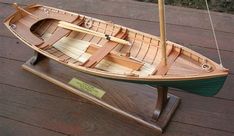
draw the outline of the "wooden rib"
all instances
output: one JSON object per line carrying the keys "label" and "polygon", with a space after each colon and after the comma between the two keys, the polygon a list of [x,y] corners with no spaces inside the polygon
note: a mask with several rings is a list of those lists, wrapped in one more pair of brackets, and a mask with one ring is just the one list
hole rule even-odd
{"label": "wooden rib", "polygon": [[70,32],[70,34],[66,37],[75,38],[78,34],[78,32],[74,31]]}
{"label": "wooden rib", "polygon": [[[140,52],[142,48],[143,44],[144,35],[142,35],[142,39],[141,40],[139,39],[141,42],[140,47],[135,57],[137,57]],[[135,37],[138,39],[140,37]],[[138,35],[139,35],[139,34],[138,33]]]}
{"label": "wooden rib", "polygon": [[[59,51],[59,50],[53,47],[52,47],[48,49],[54,50],[49,54],[53,54]],[[45,51],[49,52],[47,50],[47,49]]]}
{"label": "wooden rib", "polygon": [[[97,37],[90,34],[85,34],[82,39],[82,40],[90,42],[94,37]],[[94,29],[89,29],[92,30]]]}
{"label": "wooden rib", "polygon": [[[123,46],[123,45],[119,43],[113,50],[114,51],[119,53],[119,52]],[[107,31],[107,27],[106,26],[105,33]],[[111,36],[114,32],[113,30],[111,33]],[[127,33],[127,32],[126,31],[126,33]]]}
{"label": "wooden rib", "polygon": [[[88,41],[90,42],[94,41],[92,40],[97,36],[92,35],[92,38]],[[95,29],[94,30],[92,26],[91,30],[97,31],[98,27]]]}
{"label": "wooden rib", "polygon": [[[119,46],[115,46],[117,47],[113,50],[118,54],[123,55],[122,49],[125,47],[127,48],[131,48],[131,46],[124,46],[121,44],[119,44]],[[114,35],[115,29],[115,27],[113,27],[112,30],[111,35]],[[127,40],[129,43],[133,43],[131,42]],[[126,36],[126,38],[127,38],[127,37]],[[122,46],[120,46],[120,45],[121,45]],[[126,54],[126,53],[125,52],[125,54]]]}
{"label": "wooden rib", "polygon": [[47,40],[42,44],[37,45],[40,49],[44,49],[50,47],[51,46],[62,38],[69,33],[69,30],[65,30],[65,29],[60,28],[58,29],[57,29],[53,35],[52,34],[48,40]]}
{"label": "wooden rib", "polygon": [[[93,35],[91,39],[88,41],[90,42],[95,38],[93,37],[98,37]],[[96,29],[92,29],[97,32],[98,30],[98,28],[100,24],[100,21],[99,24],[97,28]]]}
{"label": "wooden rib", "polygon": [[146,55],[148,50],[149,50],[149,47],[150,45],[144,42],[143,43],[139,53],[138,54],[137,59],[142,60],[143,60]]}
{"label": "wooden rib", "polygon": [[135,41],[137,33],[134,33],[133,41],[129,41],[132,42],[132,46],[130,46],[130,47],[126,53],[129,53],[129,56],[132,56],[132,49],[135,43]]}
{"label": "wooden rib", "polygon": [[68,63],[71,63],[73,64],[78,61],[74,59],[70,57],[70,58],[66,60]]}
{"label": "wooden rib", "polygon": [[[69,37],[73,36],[74,35],[70,35],[76,33],[75,31],[70,31],[70,33],[66,36]],[[82,19],[80,20],[84,20],[85,22],[85,18],[80,16],[78,17]],[[74,22],[74,24],[77,24],[77,22]],[[82,24],[84,23],[80,24],[81,27]]]}
{"label": "wooden rib", "polygon": [[130,52],[132,57],[136,57],[138,52],[139,52],[140,47],[142,42],[138,40],[135,40],[132,46],[131,51],[132,52]]}
{"label": "wooden rib", "polygon": [[64,54],[61,56],[59,56],[59,60],[65,62],[70,58],[72,58]]}
{"label": "wooden rib", "polygon": [[[107,42],[107,40],[102,38],[101,37],[97,43],[99,45],[103,45],[103,43]],[[98,28],[99,33],[100,32],[99,29],[101,28]]]}
{"label": "wooden rib", "polygon": [[[149,51],[151,45],[150,45],[152,38],[150,38],[150,39],[147,50],[145,53],[145,54],[142,60],[144,60]],[[146,42],[147,42],[147,41],[146,40]]]}
{"label": "wooden rib", "polygon": [[112,23],[108,23],[107,26],[106,30],[106,34],[107,34],[112,36],[113,32],[113,29],[114,27]]}
{"label": "wooden rib", "polygon": [[52,25],[51,21],[48,21],[48,25],[47,26],[44,30],[41,35],[41,38],[44,34],[48,33],[48,31],[51,25]]}
{"label": "wooden rib", "polygon": [[55,53],[57,50],[56,48],[52,47],[45,50],[46,51],[51,54]]}
{"label": "wooden rib", "polygon": [[156,47],[156,49],[153,60],[151,64],[154,64],[154,62],[159,51],[159,47]]}
{"label": "wooden rib", "polygon": [[111,36],[114,36],[115,32],[114,34],[116,28],[118,27],[114,26],[113,27],[111,31]]}
{"label": "wooden rib", "polygon": [[63,55],[65,54],[58,50],[55,52],[51,54],[55,56],[58,58]]}
{"label": "wooden rib", "polygon": [[78,32],[77,36],[73,38],[76,38],[80,40],[82,40],[85,36],[87,34],[81,33]]}
{"label": "wooden rib", "polygon": [[[111,34],[113,36],[116,34],[114,33],[116,29],[120,30],[115,26],[114,26],[112,31]],[[102,46],[102,43],[100,43],[104,40],[105,41],[103,42],[108,41],[104,39],[102,41],[102,37],[97,43],[97,44]]]}
{"label": "wooden rib", "polygon": [[[158,40],[154,38],[147,35],[147,37],[145,34],[144,38],[145,37],[144,43],[151,44],[153,46],[158,46],[157,43],[158,45]],[[128,39],[132,41],[135,40],[139,40],[140,42],[141,38],[137,37],[136,38],[136,34],[140,34],[142,33],[132,32],[134,31],[129,31]]]}
{"label": "wooden rib", "polygon": [[[99,27],[97,32],[106,33],[105,24],[104,27],[103,29],[102,24],[103,24],[105,23],[100,23]],[[103,38],[102,37],[98,43],[98,44],[102,45],[106,43],[108,40],[107,40]],[[101,31],[100,32],[100,30],[101,30]]]}
{"label": "wooden rib", "polygon": [[47,30],[51,24],[49,20],[45,20],[43,21],[44,23],[43,24],[37,32],[40,36],[41,37]]}
{"label": "wooden rib", "polygon": [[103,29],[104,31],[101,33],[105,33],[106,29],[106,23],[102,22],[101,22],[99,26],[99,28]]}
{"label": "wooden rib", "polygon": [[37,26],[32,32],[39,34],[38,31],[40,31],[40,29],[43,25],[45,21],[46,20],[43,21],[38,25]]}
{"label": "wooden rib", "polygon": [[81,39],[85,41],[90,41],[92,39],[93,35],[87,34]]}
{"label": "wooden rib", "polygon": [[[102,38],[94,36],[90,42],[93,43],[98,44],[98,43]],[[100,23],[101,22],[94,21],[98,23],[96,27],[96,25],[92,27],[92,30],[98,31],[98,30]],[[94,25],[94,24],[93,23],[93,25]],[[95,28],[95,29],[94,30],[94,28]]]}
{"label": "wooden rib", "polygon": [[160,41],[158,41],[157,44],[157,54],[156,52],[155,57],[153,63],[154,65],[155,63],[155,65],[159,63],[158,60],[159,62],[161,58],[160,45]]}
{"label": "wooden rib", "polygon": [[[130,57],[130,48],[133,46],[122,46],[122,47],[119,51],[120,54],[126,54],[127,56],[127,53]],[[127,41],[130,41],[128,42],[133,43],[132,39],[127,39]]]}
{"label": "wooden rib", "polygon": [[148,51],[144,59],[144,61],[150,64],[153,64],[153,62],[157,53],[158,47],[157,47],[150,45],[148,49]]}
{"label": "wooden rib", "polygon": [[143,42],[141,46],[141,49],[139,51],[137,56],[135,57],[139,60],[143,60],[144,56],[145,56],[148,49],[149,45]]}
{"label": "wooden rib", "polygon": [[159,40],[153,39],[151,41],[151,45],[154,46],[159,47],[160,45],[159,44]]}
{"label": "wooden rib", "polygon": [[54,33],[58,28],[57,24],[59,23],[56,21],[54,21],[50,27],[51,28],[48,28],[47,32],[53,34],[54,34]]}
{"label": "wooden rib", "polygon": [[181,52],[181,50],[179,47],[179,51],[176,51],[175,49],[171,49],[174,51],[171,51],[171,53],[169,53],[169,55],[167,59],[167,65],[165,66],[162,61],[160,63],[157,69],[158,70],[156,70],[151,74],[155,75],[153,74],[162,75],[166,75],[166,73],[167,73],[169,69],[175,61],[179,56]]}

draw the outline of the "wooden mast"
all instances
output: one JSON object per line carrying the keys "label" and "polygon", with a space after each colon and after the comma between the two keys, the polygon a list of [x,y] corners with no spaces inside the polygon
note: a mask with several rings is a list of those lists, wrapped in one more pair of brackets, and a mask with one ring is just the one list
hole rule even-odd
{"label": "wooden mast", "polygon": [[166,50],[166,39],[165,24],[165,19],[164,4],[164,0],[158,0],[159,13],[160,31],[160,46],[162,50],[162,61],[165,67],[167,65]]}

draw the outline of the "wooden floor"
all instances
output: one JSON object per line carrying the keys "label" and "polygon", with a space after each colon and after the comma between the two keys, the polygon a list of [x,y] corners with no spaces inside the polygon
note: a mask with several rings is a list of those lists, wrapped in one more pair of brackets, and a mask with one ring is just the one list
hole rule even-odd
{"label": "wooden floor", "polygon": [[[0,27],[0,136],[16,136],[20,135],[39,136],[44,135],[49,136],[78,135],[87,136],[111,136],[128,135],[130,136],[155,135],[154,131],[148,129],[132,122],[123,119],[119,116],[79,97],[67,92],[60,88],[25,71],[21,69],[21,65],[32,56],[32,50],[26,47],[7,30],[1,22]],[[234,35],[234,15],[219,13],[212,13],[223,60],[224,66],[230,69],[230,74],[223,88],[220,93],[213,97],[203,97],[178,91],[172,90],[170,92],[182,98],[181,104],[163,135],[168,136],[185,136],[189,135],[204,136],[229,136],[234,135]],[[94,17],[106,20],[111,20],[116,23],[141,30],[148,33],[158,35],[159,31],[159,25],[155,5],[146,3],[134,2],[130,0],[71,0],[67,1],[61,0],[55,0],[51,1],[43,0],[39,1],[44,4],[77,12]],[[198,10],[167,6],[166,8],[167,22],[167,31],[168,39],[175,42],[180,43],[218,62],[218,59],[206,12]],[[2,0],[0,3],[0,22],[14,10],[8,4],[16,0]],[[22,5],[30,4],[29,0],[18,0],[17,2]]]}

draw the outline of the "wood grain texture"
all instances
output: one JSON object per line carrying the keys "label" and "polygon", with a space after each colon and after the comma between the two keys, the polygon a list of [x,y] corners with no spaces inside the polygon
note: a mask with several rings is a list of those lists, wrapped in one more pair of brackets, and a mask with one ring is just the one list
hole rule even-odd
{"label": "wood grain texture", "polygon": [[[155,132],[134,123],[128,120],[123,120],[122,117],[107,111],[95,105],[87,103],[81,103],[70,99],[64,100],[60,98],[48,95],[44,95],[30,90],[21,89],[7,85],[1,85],[1,89],[0,94],[1,94],[0,101],[0,106],[2,110],[0,112],[0,116],[5,116],[16,120],[20,120],[28,123],[35,126],[44,128],[69,135],[92,135],[94,134],[99,136],[108,135],[112,132],[104,131],[113,129],[119,133],[113,133],[113,135],[123,135],[127,134],[132,135],[155,135]],[[80,97],[73,95],[74,99],[81,99]],[[135,129],[135,132],[129,131]],[[15,99],[11,99],[13,96]],[[9,110],[9,105],[11,107]]]}
{"label": "wood grain texture", "polygon": [[172,119],[175,121],[182,122],[195,125],[211,128],[219,130],[223,130],[234,133],[233,132],[234,128],[234,119],[233,115],[234,109],[229,107],[233,106],[234,102],[221,99],[213,98],[197,97],[191,94],[185,94],[182,92],[172,92],[177,96],[181,97],[182,101],[183,101],[180,106],[178,112],[175,113],[175,117]]}
{"label": "wood grain texture", "polygon": [[[29,124],[33,122],[39,124],[41,121],[31,116],[39,111],[37,107],[45,108],[48,106],[53,109],[48,115],[44,120],[60,120],[51,124],[58,130],[67,130],[63,132],[72,132],[74,127],[63,129],[61,127],[61,122],[65,122],[68,118],[65,114],[61,113],[58,115],[56,111],[61,111],[64,109],[72,111],[75,108],[65,108],[70,105],[71,101],[76,101],[73,103],[87,103],[87,101],[81,100],[72,94],[66,92],[62,89],[20,69],[21,64],[33,55],[30,49],[14,38],[12,34],[0,23],[0,39],[1,43],[0,50],[0,83],[10,87],[10,90],[7,86],[4,92],[9,95],[2,95],[0,99],[5,102],[6,99],[10,101],[15,100],[19,103],[29,104],[25,106],[17,105],[17,109],[14,102],[10,102],[1,104],[1,108],[6,109],[4,114],[11,115],[8,117],[14,117],[23,121],[27,118],[28,112],[32,110],[30,114],[30,118],[25,123]],[[233,136],[233,124],[228,119],[233,120],[233,110],[225,105],[233,106],[234,95],[233,90],[233,71],[234,67],[233,60],[233,30],[233,15],[229,15],[217,13],[213,13],[216,22],[219,27],[217,34],[220,45],[224,51],[221,52],[224,60],[224,65],[230,68],[232,75],[229,76],[223,88],[218,95],[213,98],[207,98],[176,91],[169,91],[182,98],[182,103],[177,113],[172,120],[166,131],[163,135],[170,136],[186,136],[188,135],[201,136],[205,135],[210,136]],[[173,12],[177,15],[173,16],[172,12],[168,12],[167,16],[171,18],[172,22],[167,25],[169,39],[185,45],[192,49],[201,53],[214,60],[217,60],[217,55],[213,45],[211,31],[207,30],[209,26],[203,22],[205,13],[203,11],[193,10],[190,12],[183,8],[173,8]],[[154,16],[152,13],[155,12],[155,5],[152,6],[151,13],[142,11],[131,14],[125,9],[124,13],[115,12],[114,16],[105,8],[98,8],[97,3],[92,8],[84,9],[84,1],[74,2],[70,2],[73,4],[63,4],[62,0],[54,1],[41,1],[45,4],[70,10],[80,11],[80,13],[106,20],[112,20],[117,23],[158,35],[157,24],[146,19],[142,20],[136,18],[143,17],[149,18],[147,14]],[[80,123],[86,128],[81,135],[124,135],[129,131],[128,135],[146,135],[153,132],[135,129],[122,128],[121,123],[119,124],[112,120],[112,114],[104,111],[95,110],[104,116],[98,115],[97,120],[102,120],[99,125],[88,125],[85,121]],[[49,127],[41,124],[35,128],[27,127],[27,132],[24,126],[20,125],[14,129],[14,134],[10,128],[2,127],[1,136],[4,131],[12,135],[17,135],[24,131],[26,133],[31,130],[35,131],[34,135],[40,135],[41,130],[34,130],[43,127]],[[0,21],[14,10],[7,4],[0,3]],[[113,123],[116,128],[121,128],[116,130],[108,126],[103,129],[100,125],[111,122],[109,120]],[[60,101],[65,102],[64,107],[54,108],[59,106],[55,103]],[[145,3],[140,3],[134,6],[141,7],[146,11]],[[26,4],[33,2],[28,0],[20,0],[21,3]],[[113,1],[104,1],[104,5],[109,3],[113,3]],[[88,109],[86,113],[92,112],[94,109]],[[20,113],[19,117],[10,113]],[[50,132],[44,132],[41,134],[50,135]],[[50,105],[51,99],[57,100]],[[10,126],[18,123],[13,122],[8,125]],[[70,114],[72,119],[78,119],[75,117]],[[94,115],[88,115],[93,118],[97,118]],[[4,2],[16,2],[8,0]],[[21,93],[27,91],[33,93]],[[191,19],[194,15],[196,20]],[[129,19],[130,16],[136,19]],[[23,109],[28,109],[26,113]],[[196,25],[198,21],[200,26]],[[97,11],[94,15],[93,11]],[[84,113],[80,113],[85,117]],[[2,116],[3,111],[0,111]],[[103,121],[103,118],[108,121]],[[145,16],[139,15],[144,14]],[[14,95],[14,93],[19,95]]]}
{"label": "wood grain texture", "polygon": [[27,136],[34,136],[40,134],[40,135],[53,136],[66,136],[67,134],[62,133],[51,130],[49,130],[45,128],[41,128],[37,126],[34,126],[31,124],[20,121],[6,117],[7,116],[2,116],[0,115],[1,116],[0,119],[0,135],[7,136],[14,136],[18,135]]}
{"label": "wood grain texture", "polygon": [[[157,93],[155,89],[151,87],[142,85],[136,88],[136,84],[132,84],[121,82],[114,81],[84,74],[75,70],[70,69],[53,61],[47,59],[46,58],[33,67],[28,60],[22,67],[26,70],[65,89],[82,97],[93,102],[94,103],[122,116],[130,120],[130,119],[134,121],[138,124],[141,124],[150,128],[155,129],[155,132],[160,132],[165,129],[165,127],[175,111],[179,104],[179,98],[173,95],[169,94],[168,95],[169,98],[167,103],[164,107],[165,109],[157,120],[152,119],[153,114],[156,109],[155,108],[157,97]],[[82,81],[98,88],[105,91],[105,95],[101,98],[96,99],[96,98],[81,89],[79,90],[67,84],[74,78],[77,78]],[[95,77],[95,81],[93,80]],[[63,72],[66,71],[66,73]]]}
{"label": "wood grain texture", "polygon": [[[167,38],[172,41],[182,44],[187,45],[192,45],[206,47],[215,49],[215,46],[211,30],[207,30],[206,28],[201,29],[187,25],[188,26],[174,25],[169,23],[168,25],[167,23]],[[136,20],[108,15],[100,14],[92,14],[92,12],[84,12],[85,10],[82,12],[76,11],[79,13],[89,16],[105,20],[110,20],[118,24],[123,25],[127,27],[134,28],[141,31],[156,35],[159,35],[159,23],[150,21],[148,20]],[[234,38],[233,40],[234,33],[228,33],[224,31],[217,31],[216,33],[220,46],[221,49],[230,51],[234,52],[234,47],[229,45],[231,44],[229,43],[234,43]],[[230,29],[231,29],[234,21],[234,17],[231,17],[234,15],[227,15],[230,16],[228,20],[222,19],[222,21],[227,23],[229,23],[224,26]],[[8,4],[4,4],[3,12],[5,9],[6,11],[4,12],[8,13],[1,16],[2,19],[7,16],[11,11],[12,13],[14,9],[11,8]],[[63,9],[78,9],[73,7],[68,8],[64,7],[63,6]],[[182,21],[189,20],[183,16],[181,18]],[[0,33],[9,34],[9,33],[5,31],[7,29],[3,29],[4,31]],[[59,8],[59,6],[54,5],[50,5],[54,6]],[[204,20],[199,23],[204,23]],[[95,9],[96,11],[101,9]],[[201,14],[197,14],[198,16]],[[197,19],[196,17],[193,18]],[[44,2],[47,3],[49,2]],[[223,15],[224,16],[227,14]]]}
{"label": "wood grain texture", "polygon": [[[68,4],[64,1],[59,0],[51,1],[42,0],[38,1],[36,0],[32,1],[28,0],[17,0],[18,3],[27,5],[35,2],[43,4],[47,3],[47,5],[53,6],[61,8],[62,7],[67,10],[73,10],[78,12],[82,12],[95,14],[112,16],[117,17],[128,18],[132,20],[147,20],[153,22],[159,22],[158,15],[158,10],[154,3],[144,3],[138,2],[131,0],[126,1],[120,0],[112,0],[108,1],[102,0],[88,0],[84,1],[80,0],[69,0],[73,4]],[[166,6],[166,19],[169,24],[184,26],[199,28],[206,29],[211,29],[207,13],[205,10],[200,10],[185,8],[180,8],[173,6]],[[215,28],[220,31],[223,31],[233,33],[234,29],[229,27],[233,25],[233,16],[228,14],[212,12],[211,14],[214,18]],[[7,3],[12,3],[16,1],[12,0],[2,0],[2,2]],[[86,5],[89,5],[89,8],[86,8]],[[98,8],[100,7],[109,7],[107,8]]]}
{"label": "wood grain texture", "polygon": [[[2,42],[1,46],[0,47],[0,55],[1,57],[10,58],[22,61],[26,61],[32,54],[31,50],[20,41],[18,39],[14,39],[7,37],[0,37],[0,39]],[[221,52],[223,59],[223,63],[226,67],[230,68],[230,73],[234,74],[234,69],[232,68],[234,65],[234,57],[232,52],[225,51],[221,51]],[[208,57],[217,62],[218,60],[218,56],[214,55],[217,51],[210,49],[199,47],[193,46],[188,47],[194,50],[203,54]],[[14,51],[16,50],[12,50],[12,48],[16,49],[18,48],[23,49],[16,52]]]}
{"label": "wood grain texture", "polygon": [[[65,48],[56,53],[52,54],[40,49],[47,46],[46,41],[53,41],[54,44],[59,39],[65,34],[69,33],[69,30],[63,29],[64,33],[60,32],[61,28],[57,29],[49,38],[45,40],[45,44],[38,47],[38,43],[37,39],[41,38],[45,35],[50,35],[47,31],[41,30],[43,28],[48,29],[48,27],[43,27],[39,24],[44,22],[39,22],[34,25],[35,20],[28,20],[31,16],[22,17],[18,11],[7,18],[4,23],[9,30],[27,45],[31,48],[49,58],[52,59],[79,71],[83,71],[92,75],[96,75],[101,77],[105,77],[117,80],[121,80],[127,82],[135,82],[144,83],[149,85],[156,84],[154,85],[164,83],[171,87],[178,88],[200,94],[206,96],[211,96],[217,93],[223,85],[224,80],[220,81],[216,86],[211,84],[209,88],[203,84],[196,84],[201,87],[197,88],[186,88],[185,85],[178,83],[176,85],[170,82],[185,80],[193,80],[197,82],[202,79],[207,79],[206,82],[208,82],[208,79],[213,79],[221,76],[226,78],[228,73],[228,69],[222,67],[208,58],[185,47],[169,41],[166,43],[168,48],[165,47],[165,36],[161,36],[161,40],[160,44],[161,48],[162,56],[158,58],[161,54],[157,53],[158,60],[166,64],[166,52],[171,52],[172,46],[176,49],[181,48],[171,61],[169,60],[167,69],[169,70],[171,64],[175,67],[167,75],[167,71],[161,72],[160,68],[158,73],[153,72],[153,67],[157,67],[158,64],[148,64],[143,61],[141,62],[146,64],[141,68],[135,68],[133,67],[129,69],[125,67],[117,66],[121,64],[116,61],[107,62],[104,58],[109,52],[115,48],[118,44],[110,41],[110,45],[104,44],[102,47],[87,60],[87,54],[82,54],[81,59],[77,61],[84,63],[81,65],[77,65],[73,63],[65,62],[69,57],[75,59],[80,56],[80,54],[71,56],[63,53],[65,50],[70,51],[66,48]],[[33,15],[50,19],[52,18],[51,23],[54,23],[53,19],[74,21],[76,14],[58,9],[55,10],[54,8],[41,5],[36,5],[32,6],[27,6],[26,10],[34,10]],[[140,49],[136,52],[130,51],[130,54],[135,53],[138,55],[132,58],[137,61],[139,58],[146,55],[146,51],[144,54],[141,53],[144,48],[144,43],[155,41],[159,41],[158,37],[128,28],[128,32],[137,33],[135,38],[128,37],[132,41],[136,41],[140,36]],[[92,22],[99,22],[100,28],[106,31],[107,26],[113,26],[116,28],[121,26],[104,21],[92,18]],[[36,31],[32,32],[38,34],[45,33],[37,38],[32,33],[28,33],[31,29],[32,24]],[[70,44],[72,40],[77,44],[81,42],[75,40],[67,38],[62,44]],[[179,70],[183,65],[188,65],[186,62],[193,62],[194,65],[189,65],[190,67],[183,67],[185,70]],[[80,27],[61,21],[59,25],[70,25],[75,28]],[[52,13],[45,16],[44,10],[48,10]],[[13,28],[11,22],[15,20],[14,25],[20,27]],[[195,66],[198,69],[193,69],[195,71],[187,70]],[[176,60],[179,61],[176,66],[172,62]],[[160,29],[164,28],[164,24],[160,23]],[[86,31],[92,31],[81,27],[79,28]],[[89,17],[85,17],[85,21],[89,21]],[[209,70],[205,70],[204,66],[209,67]],[[176,59],[183,57],[183,55],[188,56],[181,59]],[[84,62],[80,60],[84,60],[82,56],[86,56]],[[27,26],[28,28],[24,32],[25,27],[22,26]],[[117,38],[124,38],[121,36],[117,35]],[[135,44],[130,45],[134,48]],[[132,57],[131,54],[126,57]],[[161,73],[165,76],[159,76]],[[165,34],[163,29],[161,32]],[[108,35],[104,36],[108,39]],[[95,67],[98,63],[99,67]],[[177,74],[169,74],[173,72]],[[11,28],[15,29],[13,32]],[[211,92],[209,94],[204,92]],[[156,56],[153,53],[152,56]],[[125,33],[122,34],[124,37]],[[201,90],[206,88],[206,90]],[[103,37],[104,33],[102,33]],[[78,46],[84,45],[82,44]]]}
{"label": "wood grain texture", "polygon": [[217,130],[205,127],[196,126],[182,123],[176,122],[171,122],[169,126],[168,127],[167,131],[162,135],[165,136],[210,136],[208,135],[215,136],[232,136],[233,134],[234,133],[230,133],[223,131]]}
{"label": "wood grain texture", "polygon": [[[5,69],[1,70],[1,71],[9,75],[7,76],[9,77],[5,78],[5,84],[13,83],[17,85],[18,82],[19,83],[18,86],[22,86],[26,87],[33,88],[37,82],[43,83],[43,80],[39,79],[39,81],[33,80],[31,80],[35,78],[35,76],[29,74],[22,71],[16,72],[17,73],[21,73],[21,76],[17,76],[17,77],[21,77],[24,79],[23,80],[18,78],[16,81],[16,78],[15,80],[13,75],[10,76],[9,73],[6,72],[9,70]],[[216,106],[209,105],[211,106],[209,107],[213,107],[216,109],[222,108],[223,106],[221,103],[219,107],[218,108],[215,102],[217,101],[217,99],[209,98],[205,98],[207,100],[203,103],[202,104],[204,98],[194,95],[190,95],[186,93],[182,93],[174,91],[172,92],[177,95],[183,99],[188,99],[188,101],[184,102],[189,108],[193,103],[193,102],[197,103],[197,101],[201,101],[192,109],[197,109],[201,108],[205,105],[210,101],[212,100],[214,102],[209,104],[212,104]],[[188,117],[192,119],[192,120],[188,121],[189,125],[193,120],[193,123],[195,123],[197,125],[205,126],[206,123],[213,120],[214,119],[220,121],[222,121],[221,120],[216,117],[218,116],[211,116],[208,120],[207,116],[214,115],[216,114],[214,112],[211,108],[211,112],[209,109],[205,108],[203,109],[204,113],[205,111],[207,112],[198,116],[196,111],[194,114],[188,114]],[[187,113],[191,113],[190,108],[186,109],[187,108],[182,108],[183,110],[187,110],[180,113],[179,115],[181,108],[180,106],[178,113],[177,112],[175,116],[179,118],[175,121],[180,121],[180,119],[184,120],[185,121],[187,119],[183,118],[186,114]],[[16,69],[11,71],[17,71],[18,68],[22,63],[13,61],[13,64],[15,63],[15,66],[10,63],[9,64],[9,60],[2,61],[4,60],[2,59],[1,59],[2,64],[5,63],[6,68],[15,67],[14,68]],[[216,128],[219,127],[219,124],[213,124],[211,123],[210,125]],[[197,118],[198,118],[205,121],[203,122],[197,122]],[[233,128],[230,128],[233,125],[227,125],[229,128],[230,131]],[[42,88],[44,88],[48,83],[45,82]],[[222,123],[227,124],[228,122],[223,120]],[[58,91],[58,93],[56,91],[56,95],[63,92]],[[20,81],[28,81],[25,83],[19,82]],[[4,74],[0,74],[4,77],[6,76]],[[227,106],[225,110],[224,108],[224,111],[228,110]],[[192,98],[196,99],[193,101],[191,101]],[[25,75],[29,75],[27,76],[25,78]],[[218,115],[222,113],[217,113]],[[137,87],[140,89],[140,86]],[[40,87],[39,85],[37,88]],[[37,90],[40,91],[41,89]],[[16,65],[17,63],[19,64],[17,65]],[[13,80],[11,79],[12,77],[13,79]],[[0,81],[0,82],[4,82],[2,81]],[[51,91],[49,90],[48,90],[49,92]],[[16,73],[11,73],[14,74]],[[234,117],[229,117],[232,118]]]}
{"label": "wood grain texture", "polygon": [[[182,122],[188,122],[185,124],[191,124],[199,126],[211,126],[215,128],[217,128],[221,126],[219,124],[221,122],[224,126],[220,128],[227,130],[232,130],[232,125],[227,125],[228,122],[224,120],[225,121],[221,121],[217,115],[223,114],[223,116],[228,116],[223,113],[215,113],[214,110],[210,109],[209,111],[210,107],[214,107],[214,109],[217,109],[222,108],[224,103],[226,103],[225,101],[221,101],[220,104],[216,105],[217,101],[217,99],[210,98],[205,101],[204,100],[204,98],[193,95],[189,95],[185,93],[173,92],[175,94],[181,97],[183,100],[182,106],[179,109],[178,113],[176,113],[175,117],[176,118],[172,120],[178,122],[184,121]],[[35,85],[35,83],[39,82],[43,87],[44,88],[48,88],[48,85],[51,85],[46,82],[43,83],[43,79],[38,79],[34,76],[30,74],[24,72],[22,70],[22,72],[18,72],[16,73],[21,73],[23,72],[22,76],[16,76],[19,77],[24,77],[28,74],[24,80],[29,80],[32,82],[27,85],[32,85],[34,86],[29,88],[33,88],[37,89],[39,86]],[[52,97],[57,97],[56,94],[60,92],[61,91],[55,90],[54,92],[56,95],[55,96],[51,94],[48,95]],[[17,71],[18,67],[20,66],[20,62],[14,62],[13,60],[13,63],[19,63],[19,64],[14,66],[16,70],[14,71]],[[37,95],[41,96],[40,92],[44,93],[43,92],[43,89],[39,89],[40,90],[36,91]],[[9,60],[6,61],[8,61],[8,65],[4,65],[6,66],[5,68],[9,67],[13,67],[13,65],[9,66]],[[226,108],[224,107],[222,111],[226,112],[228,110],[227,106]],[[9,78],[10,77],[6,78],[5,78],[8,82],[12,82],[12,78],[10,81]],[[218,125],[217,123],[211,123],[213,120],[219,121]],[[194,98],[195,96],[195,100],[191,101],[191,98]],[[57,101],[54,101],[55,105],[57,105]],[[229,119],[232,119],[232,117],[233,116],[227,115],[230,116]],[[50,87],[52,90],[56,87]],[[61,97],[59,97],[58,100],[61,101]],[[35,79],[39,80],[37,82],[33,79]],[[20,84],[26,86],[28,86],[25,84]],[[50,92],[50,88],[49,90],[44,90]],[[199,118],[200,122],[196,120]],[[23,79],[18,79],[18,81],[22,80]],[[199,102],[200,103],[196,104],[198,100]],[[30,97],[33,95],[27,95]],[[38,101],[38,98],[34,100]],[[204,105],[208,105],[205,108]],[[193,111],[193,115],[190,111]],[[59,108],[54,107],[58,110]],[[190,113],[189,115],[185,113]],[[8,97],[11,98],[15,98],[13,97]],[[3,77],[0,79],[4,79]],[[45,85],[43,85],[40,83],[42,83]],[[184,104],[186,104],[185,108]],[[4,72],[3,70],[0,71]],[[67,96],[67,93],[66,95],[63,96]],[[59,103],[58,106],[60,105],[62,107]],[[211,106],[213,105],[215,105],[216,106]],[[43,107],[46,108],[47,106]],[[72,99],[74,99],[73,96]],[[206,103],[210,102],[209,103],[209,104]],[[209,118],[206,117],[210,116],[209,117]],[[46,85],[47,87],[44,86]],[[138,88],[140,87],[139,85]],[[192,107],[190,106],[193,105]],[[227,128],[224,127],[226,126]]]}

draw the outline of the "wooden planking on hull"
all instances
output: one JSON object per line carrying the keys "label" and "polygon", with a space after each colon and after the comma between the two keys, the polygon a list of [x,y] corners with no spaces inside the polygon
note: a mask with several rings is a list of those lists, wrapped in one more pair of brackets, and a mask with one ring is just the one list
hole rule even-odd
{"label": "wooden planking on hull", "polygon": [[[160,81],[202,79],[214,78],[228,75],[227,70],[208,58],[185,47],[169,41],[166,42],[167,46],[166,52],[170,54],[174,54],[172,58],[172,62],[169,67],[161,72],[160,64],[162,57],[162,47],[159,46],[160,42],[158,37],[108,22],[61,10],[49,7],[38,5],[26,8],[32,13],[28,15],[24,14],[23,16],[17,12],[7,19],[6,18],[5,24],[8,28],[12,32],[30,47],[46,56],[47,56],[61,63],[73,68],[90,74],[113,79],[126,81],[137,82]],[[90,64],[94,66],[89,68],[79,65],[92,57],[85,51],[79,56],[72,57],[60,51],[51,52],[44,49],[43,50],[36,47],[34,41],[30,40],[30,35],[33,35],[30,31],[32,25],[38,21],[30,19],[31,14],[38,17],[42,19],[53,19],[50,23],[46,21],[38,24],[38,29],[33,30],[34,36],[41,40],[43,42],[48,40],[59,29],[57,26],[59,21],[69,21],[80,16],[85,18],[85,23],[81,26],[87,29],[105,34],[109,34],[113,36],[121,27],[128,30],[126,39],[132,43],[131,47],[127,47],[116,43],[116,45],[113,49],[109,47],[109,51],[103,52],[104,55]],[[98,46],[101,50],[109,40],[102,38],[97,38],[85,33],[70,31],[69,33],[61,38],[67,37],[88,42]],[[137,61],[145,64],[141,67],[135,70],[135,66],[130,70],[131,66],[122,66],[120,61],[107,60],[105,56],[113,52],[115,55],[124,56],[137,62]],[[15,31],[13,26],[20,22],[23,21],[28,32],[29,36],[25,36],[23,30]],[[159,75],[152,71],[158,71],[163,74]],[[91,25],[88,23],[90,26],[87,27],[87,22],[91,22]],[[56,43],[61,41],[58,37],[58,41],[55,41]],[[102,64],[97,65],[96,61]],[[47,11],[52,14],[47,15]],[[78,57],[77,61],[73,60]],[[72,63],[68,62],[72,59]],[[189,64],[193,61],[192,65]],[[28,18],[25,21],[24,18]]]}

